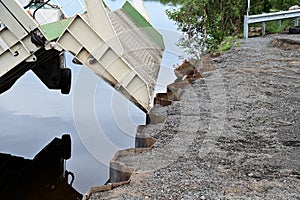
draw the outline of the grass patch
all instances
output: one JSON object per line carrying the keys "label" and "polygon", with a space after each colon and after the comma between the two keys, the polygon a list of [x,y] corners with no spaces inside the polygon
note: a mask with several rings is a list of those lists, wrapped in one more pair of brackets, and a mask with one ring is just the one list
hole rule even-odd
{"label": "grass patch", "polygon": [[[294,26],[294,19],[283,19],[285,20],[281,20],[281,24],[279,21],[274,21],[266,22],[266,28],[265,33],[268,34],[282,33],[283,32],[288,31],[289,28]],[[251,27],[262,27],[262,23],[254,23],[256,24],[252,24]]]}
{"label": "grass patch", "polygon": [[241,43],[239,42],[237,42],[238,37],[236,35],[235,37],[229,36],[230,37],[226,37],[222,43],[218,46],[218,51],[220,52],[224,52],[228,50],[233,47],[237,47],[241,46]]}

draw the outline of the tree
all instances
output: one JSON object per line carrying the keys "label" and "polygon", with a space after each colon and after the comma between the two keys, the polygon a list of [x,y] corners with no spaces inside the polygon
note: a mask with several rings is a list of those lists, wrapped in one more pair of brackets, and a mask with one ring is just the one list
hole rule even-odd
{"label": "tree", "polygon": [[[188,50],[189,53],[197,57],[205,51],[211,52],[215,50],[220,43],[228,36],[236,36],[241,32],[243,25],[243,21],[247,8],[247,0],[194,0],[176,1],[160,0],[164,3],[170,2],[174,4],[179,3],[180,6],[166,11],[169,18],[175,21],[179,28],[184,34],[179,44]],[[286,10],[291,6],[297,4],[299,0],[268,0],[264,1],[258,0],[251,0],[251,5],[250,14],[259,14],[263,12],[270,12],[270,9]]]}
{"label": "tree", "polygon": [[172,9],[167,11],[168,17],[173,20],[177,23],[179,29],[185,33],[184,36],[180,42],[180,45],[189,49],[189,53],[196,54],[198,53],[197,57],[205,51],[212,51],[217,48],[217,45],[221,43],[226,36],[232,35],[236,35],[240,31],[243,18],[243,13],[246,9],[246,3],[243,3],[243,1],[225,0],[186,0],[177,8]]}

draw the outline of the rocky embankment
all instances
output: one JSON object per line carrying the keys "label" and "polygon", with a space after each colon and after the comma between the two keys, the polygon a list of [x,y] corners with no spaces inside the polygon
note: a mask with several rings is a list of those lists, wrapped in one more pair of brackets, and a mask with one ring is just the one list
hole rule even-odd
{"label": "rocky embankment", "polygon": [[148,125],[138,127],[137,131],[136,148],[118,152],[111,162],[111,184],[104,186],[91,188],[87,197],[91,200],[102,199],[300,199],[300,40],[299,35],[273,35],[265,37],[252,38],[245,40],[241,40],[241,46],[230,50],[217,58],[204,57],[197,69],[200,74],[188,67],[185,75],[179,74],[180,80],[168,86],[168,93],[158,95],[155,101],[157,105],[152,109],[148,116]]}

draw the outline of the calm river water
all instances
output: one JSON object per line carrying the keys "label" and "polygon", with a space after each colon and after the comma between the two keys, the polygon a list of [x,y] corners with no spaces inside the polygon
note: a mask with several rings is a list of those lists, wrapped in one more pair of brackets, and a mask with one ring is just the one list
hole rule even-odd
{"label": "calm river water", "polygon": [[[108,177],[108,165],[109,161],[118,149],[130,148],[134,146],[134,138],[136,125],[145,123],[145,116],[142,112],[98,78],[87,67],[73,65],[70,61],[72,57],[68,56],[67,64],[72,70],[73,75],[72,80],[73,84],[71,94],[66,96],[61,95],[59,91],[54,91],[48,90],[36,76],[32,72],[28,72],[8,91],[0,95],[0,152],[12,154],[31,159],[47,144],[55,137],[67,133],[71,134],[72,140],[72,155],[71,159],[67,161],[67,169],[75,173],[76,178],[73,186],[82,193],[85,193],[90,186],[95,185],[101,185],[107,181]],[[165,11],[168,7],[161,4],[157,1],[145,1],[145,5],[150,16],[151,22],[165,37],[166,50],[163,59],[162,66],[158,83],[157,91],[164,91],[166,85],[174,80],[173,69],[173,65],[181,62],[177,57],[183,53],[176,47],[175,43],[180,35],[176,30],[175,24],[166,17]],[[73,103],[75,98],[80,98],[80,92],[90,88],[89,84],[90,80],[96,80],[96,84],[92,85],[95,89],[94,96],[94,112],[87,115],[81,115],[78,107],[83,108],[87,105],[84,99],[75,105]],[[99,127],[97,135],[90,135],[94,131],[90,131],[88,122],[90,118],[96,118]],[[105,0],[106,4],[113,10],[119,8],[123,5],[124,1],[111,1]],[[85,130],[79,130],[75,127],[81,122],[87,125]],[[87,82],[78,81],[78,77],[86,77]],[[74,91],[78,93],[74,98]]]}

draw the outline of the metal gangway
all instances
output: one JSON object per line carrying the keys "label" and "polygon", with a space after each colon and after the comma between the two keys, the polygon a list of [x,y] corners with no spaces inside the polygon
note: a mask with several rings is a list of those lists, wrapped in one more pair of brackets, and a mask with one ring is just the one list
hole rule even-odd
{"label": "metal gangway", "polygon": [[141,109],[146,112],[151,108],[154,91],[160,67],[164,46],[163,39],[161,35],[130,2],[126,2],[121,8],[112,12],[103,0],[74,0],[64,1],[54,0],[42,1],[33,0],[27,5],[20,1],[12,0],[0,0],[0,19],[1,23],[0,32],[0,93],[9,89],[26,71],[31,70],[51,89],[61,89],[62,93],[67,94],[70,90],[70,70],[65,68],[63,52],[68,51],[74,56],[74,63],[87,66],[99,76]]}

